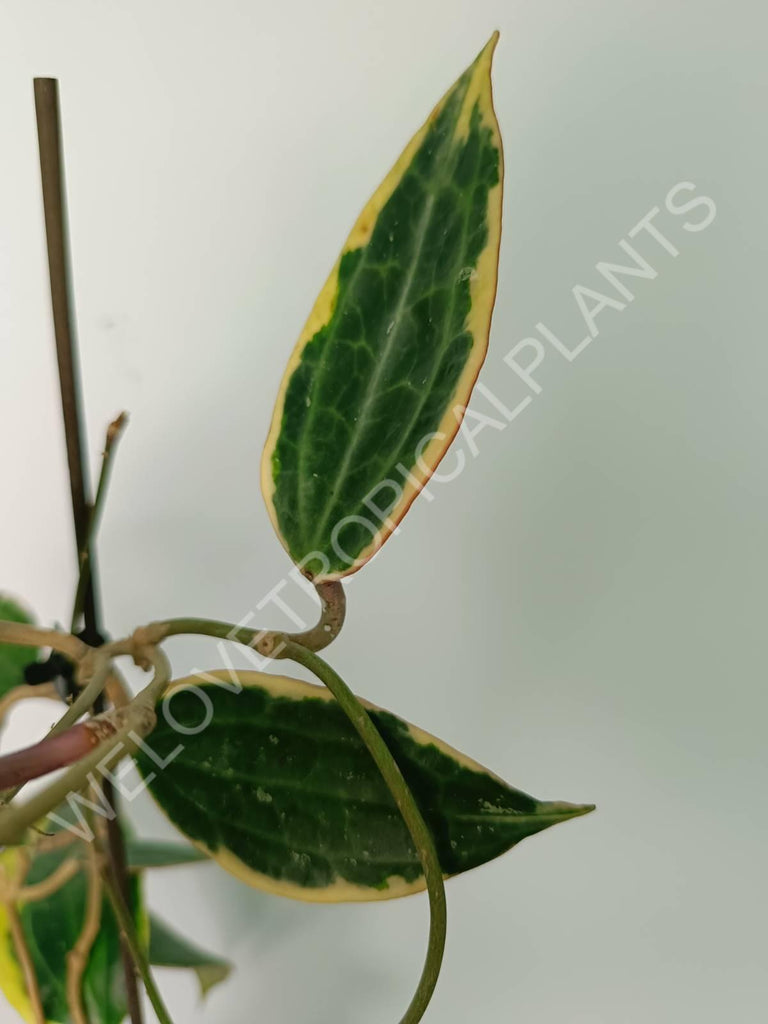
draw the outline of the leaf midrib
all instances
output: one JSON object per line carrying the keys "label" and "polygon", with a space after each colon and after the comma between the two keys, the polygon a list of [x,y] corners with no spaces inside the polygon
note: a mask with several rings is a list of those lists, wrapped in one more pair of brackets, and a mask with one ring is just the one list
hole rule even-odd
{"label": "leaf midrib", "polygon": [[[407,426],[403,431],[403,436],[408,437],[418,421],[431,394],[432,388],[443,365],[448,348],[448,330],[452,321],[456,304],[457,288],[451,289],[450,301],[448,311],[443,318],[439,355],[435,362],[429,379],[422,392],[421,397]],[[469,214],[469,206],[465,203],[462,231],[462,246],[457,248],[457,255],[454,260],[454,274],[458,264],[463,263],[462,257],[466,251],[467,237],[467,229]],[[480,150],[476,161],[480,161]],[[475,340],[473,336],[473,346]]]}
{"label": "leaf midrib", "polygon": [[[312,423],[316,414],[317,403],[313,400],[308,418],[302,427],[302,434],[299,440],[298,450],[297,501],[300,530],[306,546],[306,525],[304,492],[307,490],[301,485],[304,478],[303,468],[307,444],[306,440]],[[354,284],[363,267],[367,265],[367,256],[370,246],[370,241],[365,247],[350,279],[346,284],[341,306],[334,311],[334,316],[339,319],[353,291]],[[460,110],[468,85],[466,73],[444,100],[445,105],[451,102],[457,103]],[[436,156],[436,162],[442,159],[445,150],[452,141],[452,134],[447,131],[440,145],[440,151]],[[324,508],[323,517],[323,527],[327,522],[333,503],[329,497]],[[311,387],[311,395],[313,399],[323,374],[317,373]],[[425,205],[431,210],[434,204],[433,192],[429,189]],[[359,439],[359,429],[357,425],[354,432],[358,435],[352,443],[356,446]],[[337,491],[340,477],[340,472],[331,490]],[[315,539],[323,533],[317,526],[314,532]],[[370,396],[370,385],[366,393]],[[348,469],[349,459],[345,457]],[[308,545],[307,550],[311,550],[312,545]]]}
{"label": "leaf midrib", "polygon": [[349,442],[333,483],[329,489],[322,515],[315,529],[314,542],[322,536],[342,484],[347,479],[349,467],[370,419],[371,410],[378,395],[378,387],[396,345],[404,320],[409,298],[420,262],[424,243],[431,223],[435,202],[435,193],[428,190],[415,236],[415,242],[411,264],[402,285],[392,320],[393,325],[380,352],[374,371],[368,379],[361,407],[351,432]]}

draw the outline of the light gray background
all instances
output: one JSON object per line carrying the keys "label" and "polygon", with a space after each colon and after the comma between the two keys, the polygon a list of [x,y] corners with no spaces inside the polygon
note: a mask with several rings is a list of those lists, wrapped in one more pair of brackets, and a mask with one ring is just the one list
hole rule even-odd
{"label": "light gray background", "polygon": [[[674,260],[646,239],[659,278],[635,283],[635,303],[599,316],[600,335],[572,365],[551,351],[537,373],[543,391],[512,427],[479,435],[480,454],[457,480],[414,506],[401,535],[349,586],[350,620],[331,657],[358,691],[440,735],[539,797],[597,802],[597,814],[531,839],[503,859],[450,883],[450,928],[445,971],[427,1021],[446,1023],[505,1021],[533,1024],[759,1024],[766,1019],[765,776],[766,349],[763,312],[766,244],[765,19],[762,3],[391,0],[387,3],[92,2],[0,3],[0,420],[4,480],[0,583],[26,598],[43,622],[67,618],[75,570],[46,278],[31,81],[35,74],[61,78],[77,298],[90,441],[95,459],[107,421],[125,407],[132,419],[119,455],[100,543],[105,609],[114,636],[154,617],[187,613],[238,620],[284,575],[289,563],[270,526],[259,491],[258,464],[278,381],[300,327],[357,212],[430,108],[497,26],[502,32],[493,76],[508,165],[500,289],[484,382],[510,404],[526,393],[502,357],[542,320],[572,345],[584,332],[570,291],[575,284],[598,287],[594,264],[619,257],[617,241],[679,181],[691,181],[718,204],[715,223],[696,234],[665,212],[658,224],[681,251]],[[187,1024],[390,1024],[400,1017],[421,966],[428,914],[424,898],[371,906],[312,907],[264,896],[208,864],[150,878],[150,903],[200,942],[233,958],[237,973],[201,1007],[192,978],[159,972],[175,1020]],[[36,737],[52,716],[47,704],[16,712],[5,746]],[[170,647],[177,672],[219,661],[212,645],[193,640]],[[149,801],[134,805],[132,819],[150,835],[171,833]],[[310,601],[292,592],[297,610],[311,615]]]}

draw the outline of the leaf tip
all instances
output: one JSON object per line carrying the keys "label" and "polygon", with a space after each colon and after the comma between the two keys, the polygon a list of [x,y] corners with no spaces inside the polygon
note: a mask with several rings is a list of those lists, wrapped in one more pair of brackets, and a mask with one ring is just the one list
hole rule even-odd
{"label": "leaf tip", "polygon": [[476,63],[485,63],[490,67],[500,36],[500,32],[498,29],[493,32],[491,36],[476,58]]}
{"label": "leaf tip", "polygon": [[204,1002],[210,990],[218,984],[226,980],[232,972],[233,968],[229,962],[222,962],[220,963],[200,966],[196,971],[197,976],[200,989],[200,999]]}
{"label": "leaf tip", "polygon": [[596,804],[576,804],[557,801],[559,802],[549,802],[542,805],[545,809],[544,813],[548,814],[559,821],[563,821],[586,815],[596,810]]}

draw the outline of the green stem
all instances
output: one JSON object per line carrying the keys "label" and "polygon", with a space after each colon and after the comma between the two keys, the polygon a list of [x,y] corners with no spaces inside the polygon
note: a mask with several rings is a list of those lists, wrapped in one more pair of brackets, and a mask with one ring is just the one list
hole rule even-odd
{"label": "green stem", "polygon": [[173,635],[200,634],[233,641],[257,649],[262,649],[269,656],[278,656],[273,649],[287,641],[296,643],[312,651],[318,651],[328,646],[340,633],[346,614],[346,601],[341,581],[333,581],[314,585],[321,604],[321,612],[318,624],[302,633],[253,629],[220,621],[198,618],[179,618],[150,624],[145,630],[148,640],[153,644]]}
{"label": "green stem", "polygon": [[111,873],[107,870],[104,875],[107,892],[124,939],[136,968],[141,978],[150,1001],[154,1009],[160,1024],[174,1024],[156,985],[146,956],[136,933],[134,922],[122,894]]}
{"label": "green stem", "polygon": [[361,703],[338,674],[317,654],[291,641],[287,641],[280,657],[295,661],[308,669],[327,686],[367,747],[391,793],[405,822],[420,858],[428,891],[431,915],[427,956],[416,992],[400,1024],[415,1024],[422,1019],[434,992],[440,971],[445,947],[447,916],[443,875],[432,836],[395,759]]}
{"label": "green stem", "polygon": [[109,658],[105,655],[102,662],[96,668],[90,680],[64,714],[51,728],[49,736],[57,735],[63,732],[76,722],[79,718],[90,710],[103,691],[110,674],[111,667]]}
{"label": "green stem", "polygon": [[80,572],[73,609],[70,631],[74,634],[83,611],[86,593],[91,582],[92,551],[103,507],[117,443],[127,422],[127,413],[121,413],[108,427],[96,495],[88,521],[87,530],[80,556]]}
{"label": "green stem", "polygon": [[150,624],[146,629],[152,640],[160,640],[173,636],[194,634],[229,640],[247,646],[253,647],[260,638],[270,635],[270,631],[252,629],[217,620],[189,617],[184,617]]}

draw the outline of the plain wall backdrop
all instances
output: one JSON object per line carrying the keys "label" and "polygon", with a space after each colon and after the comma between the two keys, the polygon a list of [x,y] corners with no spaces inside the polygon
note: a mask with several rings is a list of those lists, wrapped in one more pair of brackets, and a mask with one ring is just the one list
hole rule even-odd
{"label": "plain wall backdrop", "polygon": [[[121,408],[130,411],[99,540],[104,607],[114,637],[154,618],[195,614],[237,621],[254,608],[290,567],[261,502],[258,464],[279,380],[296,336],[358,211],[438,98],[499,27],[494,84],[507,168],[499,295],[483,383],[511,408],[529,394],[534,399],[507,429],[486,428],[461,475],[414,505],[401,532],[348,587],[349,623],[328,655],[358,692],[432,731],[538,797],[598,803],[597,813],[532,838],[502,859],[449,883],[450,928],[445,969],[427,1021],[540,1024],[761,1024],[765,1019],[766,779],[765,588],[768,348],[764,328],[766,232],[765,7],[761,3],[510,0],[351,2],[5,2],[0,5],[0,443],[2,454],[1,587],[24,597],[42,622],[67,620],[76,572],[48,295],[31,79],[41,74],[61,81],[75,285],[90,446],[95,467],[106,424]],[[184,1024],[393,1024],[403,1011],[421,968],[428,922],[425,898],[368,906],[308,907],[251,891],[212,864],[149,877],[149,903],[193,938],[233,959],[237,971],[201,1005],[192,976],[157,972],[175,1020]],[[542,322],[571,348],[587,333],[571,290],[577,285],[609,292],[595,263],[628,261],[617,243],[657,205],[657,226],[680,252],[675,258],[644,230],[632,242],[658,271],[655,279],[626,279],[635,300],[598,314],[599,334],[572,363],[548,344],[533,394],[503,359]],[[682,181],[716,202],[716,218],[702,231],[685,230],[706,212],[672,215],[664,199]],[[192,639],[168,645],[176,673],[221,664],[213,643]],[[52,705],[15,711],[4,748],[38,737],[52,718]],[[147,797],[131,805],[130,818],[146,835],[171,836],[172,829]],[[312,617],[311,601],[293,591],[295,610]],[[276,608],[259,616],[266,625],[288,625]],[[483,395],[471,407],[497,417]],[[1,1024],[16,1019],[0,1001]]]}

